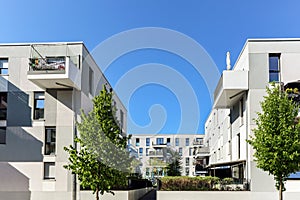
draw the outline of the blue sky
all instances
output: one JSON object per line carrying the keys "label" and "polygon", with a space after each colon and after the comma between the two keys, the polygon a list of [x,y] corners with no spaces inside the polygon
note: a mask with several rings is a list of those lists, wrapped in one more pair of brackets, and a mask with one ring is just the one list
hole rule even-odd
{"label": "blue sky", "polygon": [[[242,1],[238,0],[216,1],[193,0],[187,1],[174,0],[170,1],[162,0],[132,0],[116,1],[112,0],[102,1],[48,1],[43,2],[35,0],[29,1],[1,1],[0,17],[0,43],[17,42],[74,41],[83,41],[92,53],[98,46],[112,37],[125,31],[154,27],[170,30],[193,41],[203,48],[216,65],[220,72],[226,67],[225,58],[227,50],[231,52],[231,62],[233,66],[247,38],[257,38],[300,37],[300,2],[296,0],[281,1],[277,0],[262,0]],[[128,133],[204,133],[204,123],[211,109],[212,104],[206,80],[213,77],[205,77],[199,73],[187,58],[176,53],[161,49],[145,47],[127,52],[111,62],[105,71],[107,77],[111,84],[120,90],[120,97],[124,100],[128,110]],[[140,82],[138,86],[130,95],[125,93],[127,85],[138,84],[134,81]],[[189,55],[197,51],[182,42],[182,46]],[[115,45],[102,54],[103,58],[107,57],[106,53],[117,51],[119,47]],[[161,44],[168,39],[176,45],[176,38],[162,38]],[[153,35],[149,34],[144,40],[151,39]],[[128,78],[135,73],[135,78]],[[151,82],[151,76],[156,78]],[[190,98],[190,107],[185,106],[189,103]],[[168,82],[163,84],[164,79]],[[206,66],[196,66],[202,68]]]}

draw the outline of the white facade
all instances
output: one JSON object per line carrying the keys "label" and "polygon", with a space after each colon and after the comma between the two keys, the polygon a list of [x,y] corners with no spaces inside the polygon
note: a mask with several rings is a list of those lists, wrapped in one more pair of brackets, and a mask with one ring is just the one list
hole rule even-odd
{"label": "white facade", "polygon": [[[0,44],[0,94],[1,98],[0,115],[0,199],[27,199],[38,200],[42,199],[65,200],[73,200],[79,197],[79,187],[70,171],[62,167],[68,163],[68,155],[62,148],[73,144],[73,139],[77,134],[75,124],[80,118],[80,109],[89,112],[92,108],[92,98],[99,93],[104,83],[108,89],[111,87],[94,61],[82,42],[78,42],[72,43],[15,44]],[[114,99],[118,110],[117,115],[124,133],[126,133],[126,109],[115,94]]]}
{"label": "white facade", "polygon": [[[133,148],[138,152],[138,157],[141,163],[140,170],[141,173],[144,178],[150,178],[165,176],[167,171],[164,169],[166,166],[166,160],[168,155],[166,153],[166,149],[169,148],[174,151],[177,151],[181,157],[182,168],[181,175],[184,176],[195,176],[195,155],[197,149],[203,147],[203,141],[204,135],[196,134],[140,134],[138,135],[136,134],[132,136],[130,143]],[[162,162],[157,162],[157,160],[161,160]]]}
{"label": "white facade", "polygon": [[[253,134],[253,130],[256,126],[254,120],[257,116],[257,112],[261,112],[260,103],[266,93],[266,87],[270,86],[269,82],[274,81],[283,84],[300,80],[300,39],[271,39],[265,40],[248,40],[243,49],[233,69],[224,71],[220,79],[214,94],[214,105],[205,125],[205,144],[209,146],[210,150],[210,155],[209,166],[211,175],[224,176],[231,176],[243,182],[249,182],[251,191],[264,192],[275,191],[275,189],[273,177],[257,168],[253,156],[253,150],[246,140]],[[288,181],[288,185],[296,182],[294,181]]]}

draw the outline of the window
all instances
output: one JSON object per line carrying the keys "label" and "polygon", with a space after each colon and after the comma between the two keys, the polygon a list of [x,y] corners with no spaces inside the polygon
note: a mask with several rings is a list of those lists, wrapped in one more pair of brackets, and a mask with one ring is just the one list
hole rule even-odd
{"label": "window", "polygon": [[146,146],[150,146],[150,138],[146,138]]}
{"label": "window", "polygon": [[189,138],[186,138],[185,143],[186,146],[189,146]]}
{"label": "window", "polygon": [[146,171],[146,176],[149,176],[150,174],[150,170],[147,166]]}
{"label": "window", "polygon": [[272,81],[278,82],[280,77],[279,78],[280,68],[280,54],[269,54],[269,82],[274,82]]}
{"label": "window", "polygon": [[89,93],[93,95],[93,87],[94,77],[94,73],[92,69],[90,67],[89,69]]}
{"label": "window", "polygon": [[0,144],[6,144],[6,127],[0,127]]}
{"label": "window", "polygon": [[34,119],[43,119],[44,117],[44,109],[45,97],[44,92],[35,92],[34,95]]}
{"label": "window", "polygon": [[238,154],[238,159],[240,159],[240,134],[237,134],[237,140]]}
{"label": "window", "polygon": [[0,74],[3,75],[8,75],[8,59],[6,58],[0,58]]}
{"label": "window", "polygon": [[55,179],[55,163],[53,162],[45,162],[44,165],[44,179]]}
{"label": "window", "polygon": [[193,156],[194,152],[194,149],[193,148],[189,148],[189,156]]}
{"label": "window", "polygon": [[182,148],[180,146],[179,151],[179,155],[182,156]]}
{"label": "window", "polygon": [[203,138],[196,138],[195,141],[196,145],[203,145]]}
{"label": "window", "polygon": [[239,109],[240,113],[240,125],[243,125],[243,116],[244,108],[244,104],[243,97],[240,101],[240,111]]}
{"label": "window", "polygon": [[186,167],[185,172],[186,172],[186,176],[189,176],[189,167]]}
{"label": "window", "polygon": [[229,139],[228,144],[228,155],[231,155],[231,141]]}
{"label": "window", "polygon": [[6,120],[7,118],[7,93],[5,92],[0,92],[0,120]]}
{"label": "window", "polygon": [[136,146],[140,146],[140,139],[138,138],[136,138]]}
{"label": "window", "polygon": [[189,157],[186,157],[185,161],[185,165],[188,166],[190,165],[190,161]]}
{"label": "window", "polygon": [[149,148],[146,148],[146,156],[149,156]]}
{"label": "window", "polygon": [[157,138],[156,141],[157,145],[161,145],[164,144],[164,138]]}
{"label": "window", "polygon": [[139,155],[142,156],[143,154],[143,148],[139,148]]}
{"label": "window", "polygon": [[[123,128],[124,120],[124,113],[120,108],[120,121],[121,125],[120,123],[121,128]],[[114,107],[115,107],[115,106],[114,105]]]}
{"label": "window", "polygon": [[171,145],[171,141],[170,143],[171,139],[169,138],[167,138],[167,146],[170,146]]}
{"label": "window", "polygon": [[175,138],[175,145],[178,146],[179,146],[179,138]]}
{"label": "window", "polygon": [[46,127],[45,130],[45,155],[51,155],[55,154],[56,146],[56,128],[54,127]]}

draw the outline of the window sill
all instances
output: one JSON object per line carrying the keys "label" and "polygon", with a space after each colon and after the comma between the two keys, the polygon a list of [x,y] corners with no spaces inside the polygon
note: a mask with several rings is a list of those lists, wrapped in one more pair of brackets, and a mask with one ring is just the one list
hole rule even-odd
{"label": "window sill", "polygon": [[46,182],[55,182],[57,180],[54,178],[43,178],[43,181]]}

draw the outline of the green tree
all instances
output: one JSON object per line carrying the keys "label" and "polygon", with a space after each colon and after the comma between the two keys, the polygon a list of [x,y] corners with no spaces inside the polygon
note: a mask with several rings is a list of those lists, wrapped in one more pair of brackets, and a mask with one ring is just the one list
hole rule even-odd
{"label": "green tree", "polygon": [[77,123],[77,127],[81,137],[75,139],[75,143],[80,144],[80,150],[75,146],[69,145],[71,146],[63,148],[69,153],[69,159],[70,163],[64,167],[70,170],[77,175],[81,185],[84,188],[90,188],[96,195],[96,200],[99,200],[99,193],[104,195],[104,192],[111,192],[111,188],[114,186],[121,186],[126,184],[127,180],[126,176],[128,175],[132,159],[129,157],[129,153],[126,148],[128,137],[123,135],[118,122],[115,118],[116,109],[112,105],[113,100],[112,97],[113,93],[108,91],[104,85],[103,88],[99,96],[96,96],[93,100],[93,110],[89,113],[87,115],[82,112],[81,117],[81,122]]}
{"label": "green tree", "polygon": [[168,164],[166,168],[167,170],[167,175],[170,176],[181,176],[182,166],[181,167],[182,162],[181,161],[181,157],[177,151],[173,151],[172,149],[167,149],[167,162]]}
{"label": "green tree", "polygon": [[282,92],[279,87],[274,87],[271,89],[267,88],[267,96],[263,97],[265,101],[261,102],[262,112],[258,113],[258,117],[255,121],[257,126],[254,130],[254,137],[251,137],[248,141],[255,151],[254,156],[256,159],[257,167],[272,174],[276,182],[276,187],[279,192],[279,199],[283,200],[283,191],[285,190],[284,183],[287,177],[291,174],[299,170],[300,156],[300,125],[295,120],[298,114],[299,107],[294,102],[288,98],[286,93]]}

